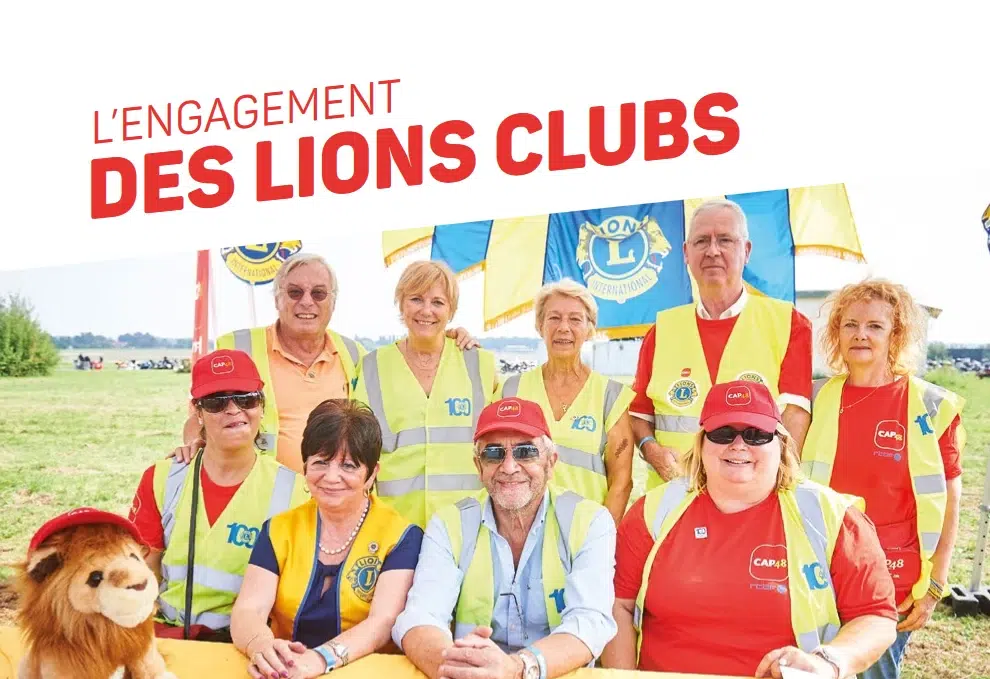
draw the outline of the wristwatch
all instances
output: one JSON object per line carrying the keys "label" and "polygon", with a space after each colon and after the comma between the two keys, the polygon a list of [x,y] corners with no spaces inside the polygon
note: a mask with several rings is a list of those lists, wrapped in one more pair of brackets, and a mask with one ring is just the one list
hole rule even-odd
{"label": "wristwatch", "polygon": [[819,657],[832,666],[835,671],[836,679],[842,679],[842,672],[838,660],[832,651],[827,646],[819,646],[810,653]]}
{"label": "wristwatch", "polygon": [[330,672],[335,666],[337,662],[336,656],[328,650],[325,646],[321,645],[312,649],[324,659],[326,663],[326,668],[324,673]]}
{"label": "wristwatch", "polygon": [[346,646],[334,640],[330,640],[324,645],[330,648],[339,660],[340,667],[347,665],[349,661],[348,650]]}
{"label": "wristwatch", "polygon": [[517,653],[523,663],[522,679],[539,679],[540,675],[540,670],[538,662],[534,656],[530,652],[523,650]]}

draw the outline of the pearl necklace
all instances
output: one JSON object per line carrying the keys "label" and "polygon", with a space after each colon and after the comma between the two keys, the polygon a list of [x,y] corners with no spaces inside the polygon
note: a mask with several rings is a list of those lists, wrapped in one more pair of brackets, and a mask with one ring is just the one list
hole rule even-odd
{"label": "pearl necklace", "polygon": [[349,546],[356,536],[364,522],[370,507],[370,500],[368,500],[362,514],[361,518],[352,531],[350,535],[343,545],[336,549],[330,550],[324,547],[321,541],[317,543],[320,551],[329,556],[333,556],[342,552]]}

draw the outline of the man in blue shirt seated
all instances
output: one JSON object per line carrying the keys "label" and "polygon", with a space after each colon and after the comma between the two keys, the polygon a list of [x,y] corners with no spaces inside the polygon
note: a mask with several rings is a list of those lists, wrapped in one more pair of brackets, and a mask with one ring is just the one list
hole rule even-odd
{"label": "man in blue shirt seated", "polygon": [[438,511],[428,523],[407,604],[393,627],[392,638],[405,654],[429,678],[472,679],[480,675],[497,679],[552,679],[583,666],[591,666],[618,629],[612,615],[616,527],[606,508],[550,483],[558,456],[541,408],[536,403],[513,397],[494,402],[481,412],[475,434],[475,463],[485,490]]}

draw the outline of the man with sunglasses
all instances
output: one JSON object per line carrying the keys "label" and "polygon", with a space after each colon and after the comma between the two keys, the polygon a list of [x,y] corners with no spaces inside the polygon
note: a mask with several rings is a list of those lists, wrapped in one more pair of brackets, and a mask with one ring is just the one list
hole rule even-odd
{"label": "man with sunglasses", "polygon": [[129,514],[153,552],[146,559],[161,580],[156,631],[157,635],[229,641],[230,614],[253,548],[264,520],[309,500],[305,479],[269,456],[259,455],[255,448],[265,405],[264,384],[250,356],[240,351],[218,350],[198,360],[192,370],[191,403],[203,445],[193,464],[167,459],[160,460],[143,474]]}
{"label": "man with sunglasses", "polygon": [[630,407],[633,431],[644,459],[649,463],[647,491],[671,479],[697,428],[699,413],[712,384],[741,379],[759,382],[768,387],[783,409],[783,422],[796,441],[799,453],[810,422],[812,375],[812,330],[810,321],[787,302],[747,292],[742,274],[752,252],[746,215],[738,203],[722,199],[703,202],[691,215],[683,254],[698,289],[698,301],[658,312],[655,324],[644,336],[633,386],[636,395]]}
{"label": "man with sunglasses", "polygon": [[592,664],[617,630],[611,611],[614,597],[609,578],[614,574],[615,525],[605,507],[550,484],[557,456],[541,406],[533,402],[513,397],[494,402],[481,412],[475,434],[475,463],[485,490],[439,510],[429,522],[405,610],[398,617],[391,636],[411,661],[430,678],[471,679],[478,676],[531,679],[549,679]]}

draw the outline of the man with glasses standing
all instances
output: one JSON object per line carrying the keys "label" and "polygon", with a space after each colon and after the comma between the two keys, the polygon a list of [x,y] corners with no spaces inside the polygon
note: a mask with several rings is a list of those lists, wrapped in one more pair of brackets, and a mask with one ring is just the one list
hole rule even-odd
{"label": "man with glasses standing", "polygon": [[633,429],[642,456],[650,465],[647,482],[647,491],[672,478],[698,427],[700,411],[712,384],[741,380],[764,383],[782,409],[783,424],[794,439],[800,452],[810,421],[812,379],[812,333],[810,321],[787,302],[748,292],[743,282],[743,271],[752,251],[745,214],[736,202],[720,199],[703,202],[692,215],[684,245],[685,260],[698,288],[699,302],[660,311],[654,325],[643,338],[633,389],[637,394],[630,406]]}
{"label": "man with glasses standing", "polygon": [[477,676],[531,679],[550,679],[593,663],[617,631],[612,612],[614,593],[609,581],[614,572],[615,524],[605,508],[568,491],[561,491],[550,483],[557,455],[540,405],[514,397],[496,401],[482,410],[475,434],[475,463],[485,490],[439,510],[428,523],[419,560],[404,611],[398,616],[391,636],[408,658],[430,678],[471,679]]}

